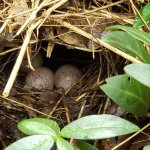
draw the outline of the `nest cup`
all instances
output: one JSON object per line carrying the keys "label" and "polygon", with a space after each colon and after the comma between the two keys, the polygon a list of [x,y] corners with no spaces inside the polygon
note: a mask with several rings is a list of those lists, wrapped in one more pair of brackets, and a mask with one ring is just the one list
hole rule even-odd
{"label": "nest cup", "polygon": [[[51,58],[47,58],[43,50],[40,51],[44,60],[43,66],[50,69],[51,68],[55,73],[59,67],[65,64],[71,64],[75,66],[81,70],[82,76],[79,81],[68,88],[67,89],[59,88],[54,87],[54,89],[46,89],[42,91],[35,88],[24,88],[24,80],[26,73],[24,74],[20,71],[18,75],[18,79],[17,79],[13,88],[12,89],[10,97],[20,103],[23,103],[28,106],[29,104],[33,105],[30,107],[44,113],[44,114],[39,114],[38,112],[34,112],[37,116],[44,117],[45,113],[47,115],[51,114],[55,119],[61,119],[58,117],[63,117],[63,124],[67,123],[66,114],[66,109],[70,110],[70,120],[73,120],[78,117],[79,114],[84,101],[86,101],[85,112],[81,112],[85,115],[91,114],[93,113],[93,108],[98,106],[99,100],[99,95],[96,94],[99,93],[99,85],[101,81],[99,78],[99,73],[102,68],[99,63],[99,54],[96,55],[96,59],[93,60],[92,54],[76,50],[69,50],[65,48],[67,47],[56,45]],[[27,110],[22,109],[22,106],[17,105],[16,108],[21,108],[24,115],[29,115],[29,112],[34,110]],[[1,83],[3,88],[7,81],[6,75]],[[13,103],[11,107],[12,108],[14,107]],[[103,58],[102,58],[105,62],[107,61]],[[42,98],[41,95],[45,95]],[[61,53],[60,51],[61,48]]]}

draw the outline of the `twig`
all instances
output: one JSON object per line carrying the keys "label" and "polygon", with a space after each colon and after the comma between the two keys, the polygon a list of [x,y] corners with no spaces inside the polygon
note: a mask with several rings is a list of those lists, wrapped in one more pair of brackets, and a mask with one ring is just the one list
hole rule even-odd
{"label": "twig", "polygon": [[[8,24],[11,19],[7,18],[9,19],[6,19],[6,20],[3,24],[0,29],[0,35],[4,30],[5,28]],[[13,16],[12,15],[11,13],[9,17]]]}
{"label": "twig", "polygon": [[9,78],[7,83],[5,87],[2,95],[5,97],[8,97],[11,89],[15,80],[21,64],[24,57],[24,55],[26,51],[26,49],[30,40],[32,34],[33,33],[28,31],[25,38],[24,42],[21,48],[20,52],[18,56],[15,64]]}
{"label": "twig", "polygon": [[[37,110],[22,103],[21,103],[9,98],[4,98],[4,97],[0,95],[1,99],[2,97],[3,99],[13,103],[14,104],[16,104],[20,106],[31,110],[37,113],[50,118],[50,116],[49,115]],[[56,119],[57,118],[55,118],[51,116],[51,118],[52,118]],[[59,119],[57,119],[57,120],[58,120]]]}
{"label": "twig", "polygon": [[10,49],[6,51],[0,53],[0,56],[2,56],[6,54],[17,50],[21,48],[22,47],[17,47]]}
{"label": "twig", "polygon": [[35,71],[34,67],[32,65],[31,61],[32,57],[31,59],[32,55],[30,58],[30,54],[28,46],[27,48],[27,57],[29,68],[34,71]]}
{"label": "twig", "polygon": [[85,100],[82,105],[78,116],[78,119],[81,118],[82,115],[86,104],[86,100]]}
{"label": "twig", "polygon": [[32,25],[31,26],[28,30],[26,34],[26,36],[23,44],[20,51],[15,64],[13,68],[9,78],[5,87],[2,95],[5,97],[8,97],[11,89],[17,76],[18,72],[24,57],[27,47],[31,37],[33,31],[41,22],[41,20],[38,21],[38,22]]}
{"label": "twig", "polygon": [[135,15],[137,11],[137,13],[140,17],[142,21],[143,21],[145,25],[149,32],[150,30],[150,29],[148,25],[147,24],[138,10],[134,4],[132,0],[130,0],[130,2],[133,10],[134,12],[135,10]]}
{"label": "twig", "polygon": [[80,14],[90,14],[97,11],[105,9],[110,7],[115,6],[122,3],[126,1],[127,0],[121,0],[117,2],[114,2],[105,6],[104,6],[97,8],[96,8],[92,10],[86,11]]}
{"label": "twig", "polygon": [[50,114],[49,112],[48,118],[50,118],[58,106],[62,100],[62,97],[61,97],[52,110],[51,112],[50,110]]}
{"label": "twig", "polygon": [[52,11],[58,8],[64,4],[64,3],[68,1],[69,0],[61,0],[56,4],[54,5],[46,11],[46,15],[42,23],[41,22],[41,26],[50,15]]}
{"label": "twig", "polygon": [[130,140],[140,133],[144,130],[150,126],[150,123],[145,126],[140,130],[125,140],[110,150],[115,150]]}

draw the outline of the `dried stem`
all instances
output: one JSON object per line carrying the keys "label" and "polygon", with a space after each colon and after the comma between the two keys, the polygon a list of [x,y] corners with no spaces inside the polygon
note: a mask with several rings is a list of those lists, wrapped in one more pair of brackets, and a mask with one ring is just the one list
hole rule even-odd
{"label": "dried stem", "polygon": [[119,55],[128,60],[132,62],[133,63],[138,63],[136,64],[142,63],[142,62],[131,56],[125,53],[114,47],[110,45],[98,38],[96,38],[90,34],[86,32],[81,29],[79,29],[79,28],[72,25],[67,22],[57,19],[55,21],[60,24],[67,28],[68,28],[81,35],[91,40],[92,40],[97,43],[103,46],[109,50],[117,54],[118,55]]}
{"label": "dried stem", "polygon": [[24,57],[27,47],[30,41],[31,36],[33,31],[41,22],[41,20],[38,21],[38,22],[32,25],[31,26],[28,30],[26,34],[25,39],[20,51],[15,64],[13,68],[9,78],[5,87],[2,95],[5,97],[8,97],[12,87],[16,78],[20,67]]}
{"label": "dried stem", "polygon": [[131,136],[119,144],[110,150],[116,150],[117,149],[130,140],[136,136],[144,130],[150,126],[150,123],[148,124],[142,128],[142,129],[135,133]]}

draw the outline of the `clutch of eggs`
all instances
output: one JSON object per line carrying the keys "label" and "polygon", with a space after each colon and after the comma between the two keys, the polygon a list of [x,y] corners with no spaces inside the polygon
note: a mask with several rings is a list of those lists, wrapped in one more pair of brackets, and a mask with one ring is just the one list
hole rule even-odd
{"label": "clutch of eggs", "polygon": [[73,65],[67,64],[68,65],[64,65],[59,68],[58,69],[54,75],[53,71],[48,68],[42,67],[36,68],[35,71],[30,70],[26,76],[25,83],[27,85],[31,87],[37,88],[37,89],[41,90],[50,89],[52,90],[54,86],[58,89],[60,88],[64,88],[64,89],[68,88],[72,85],[80,80],[82,76],[81,72],[77,67]]}

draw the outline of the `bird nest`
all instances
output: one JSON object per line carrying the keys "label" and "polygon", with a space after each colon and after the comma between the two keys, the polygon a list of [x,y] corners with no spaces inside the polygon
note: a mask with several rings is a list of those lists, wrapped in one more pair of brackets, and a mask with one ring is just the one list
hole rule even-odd
{"label": "bird nest", "polygon": [[[109,104],[104,95],[99,89],[99,85],[103,83],[105,78],[112,75],[117,74],[124,64],[124,60],[117,56],[118,54],[126,58],[127,55],[102,41],[101,38],[105,33],[105,28],[113,24],[133,24],[133,14],[125,9],[128,7],[130,11],[130,4],[122,0],[115,2],[99,0],[90,0],[86,1],[82,0],[49,0],[37,1],[14,0],[0,1],[0,42],[1,47],[0,52],[1,69],[0,89],[1,93],[0,98],[0,106],[1,122],[0,126],[6,128],[14,122],[16,123],[23,118],[34,117],[46,117],[55,119],[62,126],[82,116],[93,114],[97,114],[105,112]],[[73,85],[68,90],[58,89],[41,91],[31,88],[24,88],[24,84],[22,74],[18,71],[25,56],[27,58],[30,68],[34,69],[32,65],[30,55],[31,51],[35,53],[42,51],[46,67],[49,66],[49,60],[53,59],[50,64],[53,68],[57,67],[54,64],[61,60],[56,58],[59,54],[63,56],[61,52],[62,46],[66,53],[71,53],[73,56],[75,52],[81,55],[80,61],[75,62],[77,55],[76,55],[71,63],[80,66],[83,76],[79,82]],[[1,134],[0,135],[7,135],[14,136],[14,130],[8,131]],[[87,57],[91,56],[92,59],[88,60]],[[59,63],[64,64],[65,60]],[[55,55],[55,50],[58,53]],[[114,11],[112,13],[112,7]]]}
{"label": "bird nest", "polygon": [[[99,89],[100,84],[102,84],[107,74],[114,74],[118,66],[121,61],[119,57],[117,63],[112,62],[114,58],[109,58],[114,54],[107,52],[108,58],[104,57],[105,53],[99,54],[95,60],[91,60],[89,65],[87,65],[81,69],[83,75],[80,81],[74,84],[66,90],[62,88],[58,89],[41,91],[37,89],[29,87],[24,85],[22,74],[19,74],[16,82],[11,90],[9,97],[5,97],[1,96],[1,107],[3,107],[3,113],[8,112],[9,118],[14,118],[16,114],[21,114],[23,115],[20,119],[23,117],[47,117],[51,118],[56,119],[59,123],[64,124],[68,123],[82,116],[99,113],[99,108],[101,108],[98,104],[102,104],[104,95]],[[2,93],[8,79],[9,78],[2,74],[1,83],[0,81],[1,93]],[[109,66],[109,63],[112,63],[112,66]],[[109,59],[109,62],[106,60]]]}

